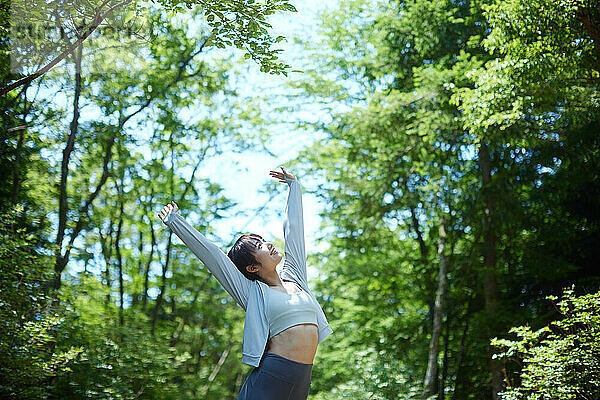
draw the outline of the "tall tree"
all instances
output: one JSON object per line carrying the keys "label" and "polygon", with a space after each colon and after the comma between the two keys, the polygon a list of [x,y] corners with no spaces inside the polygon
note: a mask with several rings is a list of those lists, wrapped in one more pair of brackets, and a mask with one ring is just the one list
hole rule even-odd
{"label": "tall tree", "polygon": [[[343,347],[326,345],[324,363],[336,372],[336,379],[316,383],[323,398],[345,392],[343,387],[365,391],[365,396],[395,397],[412,392],[421,376],[426,376],[426,393],[437,395],[440,323],[436,301],[441,293],[441,261],[437,276],[425,249],[441,242],[435,228],[447,213],[446,242],[451,249],[452,274],[447,275],[447,320],[448,343],[444,345],[444,358],[459,359],[441,396],[452,394],[452,398],[497,398],[504,389],[503,363],[493,357],[489,339],[505,334],[514,320],[544,322],[552,312],[540,302],[540,293],[556,293],[564,283],[582,279],[593,288],[598,282],[588,265],[595,253],[578,239],[572,244],[586,255],[577,258],[557,243],[573,240],[571,222],[595,233],[596,217],[579,206],[578,217],[566,223],[566,192],[574,187],[557,179],[585,159],[593,166],[598,145],[590,136],[597,108],[591,100],[597,97],[596,47],[588,28],[595,4],[565,4],[553,9],[548,2],[488,2],[484,4],[414,1],[389,4],[372,1],[349,1],[323,19],[323,42],[314,47],[316,69],[299,85],[316,98],[330,103],[334,122],[317,126],[327,137],[305,153],[312,170],[326,171],[328,183],[318,188],[329,205],[324,216],[330,222],[329,249],[319,258],[326,281],[320,288],[329,302],[335,327],[351,337]],[[342,373],[334,366],[341,354],[362,364],[355,372]],[[389,365],[394,355],[407,373],[399,378],[371,365]],[[576,185],[596,192],[596,174],[590,171]],[[398,282],[410,288],[390,296],[385,288]],[[585,143],[591,147],[579,159],[569,150]],[[372,263],[384,264],[393,259],[386,273],[377,270]],[[383,320],[386,301],[397,311]],[[371,314],[350,311],[350,304],[371,310]],[[554,238],[544,226],[557,228],[562,239]],[[429,309],[408,316],[409,304],[412,309]],[[355,326],[363,327],[362,332],[347,333]],[[592,204],[576,190],[578,200]],[[365,350],[368,357],[351,356]],[[539,36],[538,26],[548,28]],[[386,381],[385,388],[373,383]],[[555,266],[550,277],[547,266]],[[558,256],[552,260],[545,252]]]}

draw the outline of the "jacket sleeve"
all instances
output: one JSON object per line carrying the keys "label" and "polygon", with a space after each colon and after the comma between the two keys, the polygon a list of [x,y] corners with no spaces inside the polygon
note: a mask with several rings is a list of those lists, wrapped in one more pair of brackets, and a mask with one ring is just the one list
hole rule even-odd
{"label": "jacket sleeve", "polygon": [[242,274],[224,252],[211,242],[207,238],[194,228],[176,212],[170,212],[163,221],[184,243],[203,263],[224,288],[245,311],[246,309],[251,282]]}
{"label": "jacket sleeve", "polygon": [[307,286],[306,260],[304,230],[302,196],[302,189],[300,183],[296,180],[286,179],[289,186],[289,190],[286,208],[286,215],[284,223],[285,259],[282,275],[284,278],[287,276]]}

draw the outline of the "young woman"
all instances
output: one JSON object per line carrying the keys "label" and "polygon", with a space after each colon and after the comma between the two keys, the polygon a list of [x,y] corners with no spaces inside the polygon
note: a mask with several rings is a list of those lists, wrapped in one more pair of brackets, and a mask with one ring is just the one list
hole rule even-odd
{"label": "young woman", "polygon": [[256,234],[242,235],[226,255],[179,215],[177,205],[173,202],[161,210],[159,217],[201,260],[225,289],[246,312],[244,328],[242,362],[255,367],[246,380],[237,400],[305,400],[309,393],[312,365],[318,344],[329,335],[332,331],[321,308],[307,283],[301,186],[294,176],[281,167],[281,171],[275,170],[270,171],[270,176],[289,185],[289,191],[284,224],[285,262],[279,274],[275,269],[283,258],[272,244]]}

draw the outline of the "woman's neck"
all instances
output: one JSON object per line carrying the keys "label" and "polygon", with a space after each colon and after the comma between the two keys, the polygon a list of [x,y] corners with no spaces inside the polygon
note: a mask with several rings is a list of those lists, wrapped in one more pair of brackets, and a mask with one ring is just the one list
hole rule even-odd
{"label": "woman's neck", "polygon": [[267,275],[260,276],[264,283],[265,283],[270,287],[278,287],[285,288],[282,281],[280,277],[275,270],[274,272]]}

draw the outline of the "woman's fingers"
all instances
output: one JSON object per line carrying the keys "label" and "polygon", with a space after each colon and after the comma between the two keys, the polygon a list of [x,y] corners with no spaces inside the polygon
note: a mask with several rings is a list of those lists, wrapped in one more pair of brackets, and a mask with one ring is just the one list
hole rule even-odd
{"label": "woman's fingers", "polygon": [[282,174],[285,178],[292,179],[292,180],[295,179],[295,176],[289,172],[282,166],[279,168],[281,168]]}
{"label": "woman's fingers", "polygon": [[272,170],[270,171],[270,175],[275,178],[280,180],[282,182],[286,182],[286,178],[289,179],[295,179],[294,175],[288,172],[285,168],[285,167],[281,166],[279,170]]}
{"label": "woman's fingers", "polygon": [[275,170],[271,170],[269,173],[271,177],[278,179],[280,182],[285,183],[284,175],[282,172]]}
{"label": "woman's fingers", "polygon": [[175,213],[178,209],[177,205],[173,202],[163,207],[161,211],[159,212],[158,216],[161,221],[163,221],[169,213],[169,212],[174,211]]}

